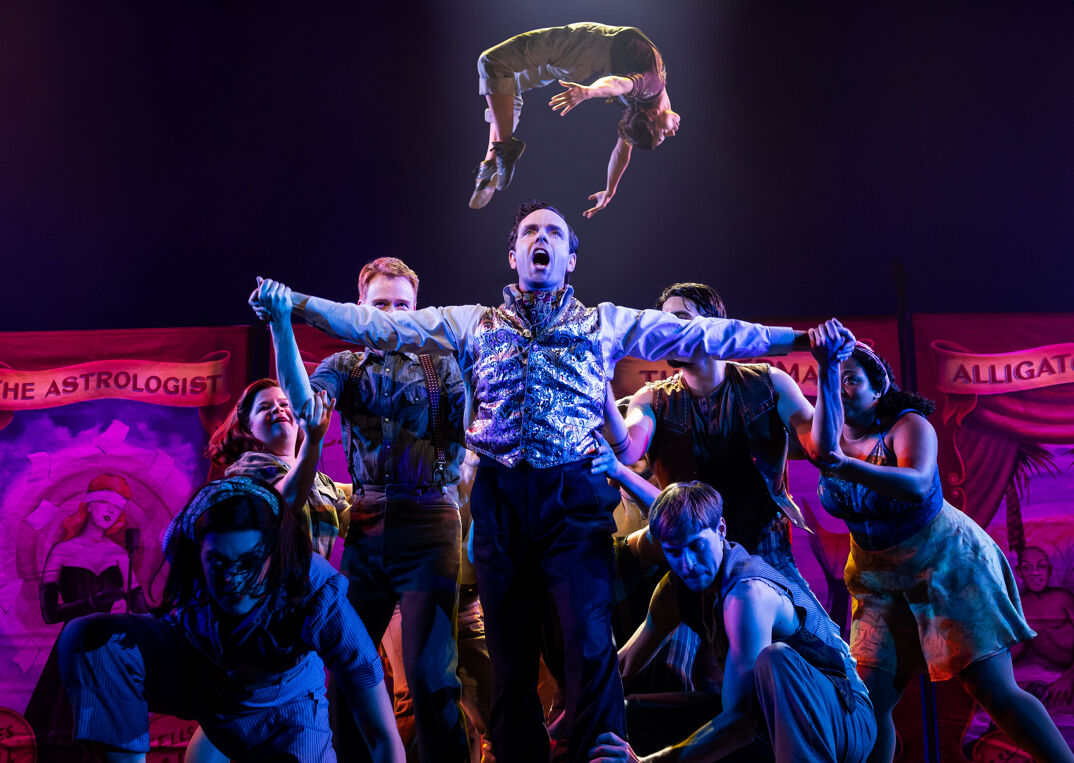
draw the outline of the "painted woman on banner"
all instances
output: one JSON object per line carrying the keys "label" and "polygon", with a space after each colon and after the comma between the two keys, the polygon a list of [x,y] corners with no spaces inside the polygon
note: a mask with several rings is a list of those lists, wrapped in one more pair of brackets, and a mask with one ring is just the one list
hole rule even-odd
{"label": "painted woman on banner", "polygon": [[[59,541],[50,549],[43,569],[40,590],[41,617],[45,624],[65,623],[83,615],[112,612],[146,613],[147,609],[141,585],[134,578],[133,554],[138,544],[139,530],[128,523],[125,509],[133,494],[126,479],[119,474],[102,473],[90,480],[78,509],[62,520]],[[63,760],[65,755],[75,755],[74,760],[82,759],[79,752],[70,748],[71,713],[62,698],[56,649],[54,645],[26,709],[26,718],[33,728],[42,759]]]}
{"label": "painted woman on banner", "polygon": [[124,509],[132,495],[131,489],[124,477],[113,474],[102,474],[90,481],[86,494],[77,511],[63,520],[61,539],[50,550],[43,572],[40,596],[42,619],[46,624],[64,622],[86,614],[111,611],[117,603],[124,602],[126,612],[144,613],[146,609],[142,588],[133,578],[131,559],[138,537],[138,529],[128,525]]}

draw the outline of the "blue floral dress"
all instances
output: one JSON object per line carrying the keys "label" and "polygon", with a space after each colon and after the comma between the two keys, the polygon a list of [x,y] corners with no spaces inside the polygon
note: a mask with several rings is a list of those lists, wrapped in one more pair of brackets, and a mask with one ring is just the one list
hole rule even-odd
{"label": "blue floral dress", "polygon": [[[972,663],[1001,652],[1036,635],[1023,617],[1016,581],[1008,561],[995,542],[974,521],[943,499],[938,466],[928,495],[916,502],[891,498],[859,484],[822,472],[819,488],[820,501],[829,514],[847,521],[852,540],[844,578],[853,599],[850,647],[859,664],[907,677],[927,670],[933,681],[951,679]],[[867,462],[894,467],[898,460],[885,443],[886,432],[881,432]]]}

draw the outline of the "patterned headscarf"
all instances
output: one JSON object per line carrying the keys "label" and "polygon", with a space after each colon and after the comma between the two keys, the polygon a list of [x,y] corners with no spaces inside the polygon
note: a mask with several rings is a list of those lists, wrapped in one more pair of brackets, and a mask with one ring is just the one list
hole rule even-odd
{"label": "patterned headscarf", "polygon": [[874,363],[879,369],[883,377],[883,386],[880,392],[880,398],[892,387],[892,380],[887,370],[887,366],[875,351],[868,345],[858,340],[855,345],[855,350],[860,351]]}
{"label": "patterned headscarf", "polygon": [[175,542],[182,536],[195,541],[195,527],[198,519],[208,509],[229,498],[237,496],[249,496],[266,502],[276,516],[280,514],[279,494],[265,483],[248,477],[235,476],[207,483],[198,490],[179,514],[174,517],[166,530],[162,543],[162,548],[166,557],[172,562]]}

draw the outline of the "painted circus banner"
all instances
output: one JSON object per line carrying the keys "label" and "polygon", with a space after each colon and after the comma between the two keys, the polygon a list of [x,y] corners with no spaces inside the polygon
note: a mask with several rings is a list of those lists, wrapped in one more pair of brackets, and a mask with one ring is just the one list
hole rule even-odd
{"label": "painted circus banner", "polygon": [[[983,526],[1006,553],[1018,580],[1024,614],[1038,637],[1011,649],[1018,684],[1041,700],[1069,743],[1074,745],[1074,706],[1070,703],[1074,686],[1074,341],[1074,315],[915,315],[916,359],[921,391],[938,401],[932,420],[938,431],[941,474],[947,499]],[[941,688],[941,742],[949,755],[975,760],[1029,761],[957,687]]]}
{"label": "painted circus banner", "polygon": [[1056,344],[1014,352],[990,354],[972,353],[947,340],[934,340],[932,346],[936,363],[936,387],[946,394],[993,395],[1043,388],[1056,385],[1074,383],[1074,343]]}
{"label": "painted circus banner", "polygon": [[228,365],[229,353],[219,352],[201,362],[193,363],[175,363],[120,359],[97,361],[52,369],[28,371],[0,367],[0,410],[34,410],[98,399],[126,399],[161,405],[196,407],[219,404],[228,400],[228,392],[223,385],[224,373]]}
{"label": "painted circus banner", "polygon": [[[223,328],[0,334],[0,713],[13,734],[0,737],[0,760],[80,760],[82,752],[69,746],[70,716],[60,691],[55,641],[66,621],[93,612],[143,612],[159,598],[167,568],[159,544],[165,527],[211,470],[203,454],[210,433],[221,421],[246,383],[249,330],[244,327]],[[159,716],[152,718],[153,760],[181,759],[173,750],[184,745],[193,729],[188,722]]]}

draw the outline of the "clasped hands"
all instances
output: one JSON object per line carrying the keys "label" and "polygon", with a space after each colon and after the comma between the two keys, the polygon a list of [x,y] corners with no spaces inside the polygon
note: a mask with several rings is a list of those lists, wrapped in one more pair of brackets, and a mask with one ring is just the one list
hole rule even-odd
{"label": "clasped hands", "polygon": [[856,336],[836,318],[833,318],[808,331],[811,353],[822,369],[827,368],[832,365],[837,365],[849,358],[856,345]]}
{"label": "clasped hands", "polygon": [[274,280],[257,277],[257,286],[250,294],[248,302],[259,320],[268,322],[272,321],[289,320],[293,305],[291,289],[282,283]]}

